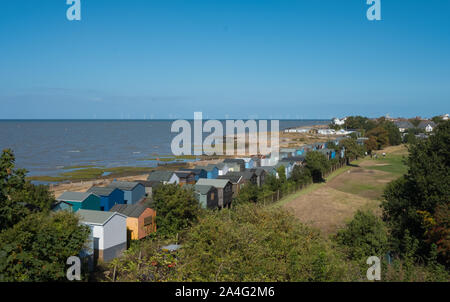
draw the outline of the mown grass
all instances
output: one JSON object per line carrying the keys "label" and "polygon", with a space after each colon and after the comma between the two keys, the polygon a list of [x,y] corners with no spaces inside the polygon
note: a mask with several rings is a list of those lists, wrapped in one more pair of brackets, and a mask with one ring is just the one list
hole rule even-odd
{"label": "mown grass", "polygon": [[404,163],[404,156],[401,155],[389,154],[385,157],[387,158],[376,159],[372,159],[373,165],[365,167],[366,169],[377,170],[385,172],[394,174],[398,176],[404,175],[407,171],[407,167]]}

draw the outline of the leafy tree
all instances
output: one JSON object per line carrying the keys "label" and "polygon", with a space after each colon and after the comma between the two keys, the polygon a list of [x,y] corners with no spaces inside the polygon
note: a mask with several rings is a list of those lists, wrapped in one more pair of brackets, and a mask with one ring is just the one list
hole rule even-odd
{"label": "leafy tree", "polygon": [[281,182],[281,183],[285,183],[287,179],[286,176],[286,169],[284,165],[281,165],[281,166],[277,168],[278,177]]}
{"label": "leafy tree", "polygon": [[310,170],[304,167],[302,167],[297,165],[295,166],[294,167],[291,176],[291,180],[298,184],[304,185],[308,184],[312,182],[312,176]]}
{"label": "leafy tree", "polygon": [[348,223],[345,228],[339,231],[335,237],[338,243],[345,248],[350,259],[355,260],[364,264],[368,256],[376,256],[383,257],[388,250],[388,242],[387,229],[382,220],[376,216],[371,212],[365,212],[358,210],[351,222]]}
{"label": "leafy tree", "polygon": [[378,149],[378,144],[376,138],[374,136],[370,136],[364,143],[366,149],[369,154],[372,154],[372,151]]}
{"label": "leafy tree", "polygon": [[5,149],[0,158],[0,229],[8,229],[17,223],[22,219],[31,213],[37,211],[48,211],[55,199],[47,186],[35,186],[25,180],[26,173],[26,169],[15,169],[15,158],[11,149]]}
{"label": "leafy tree", "polygon": [[413,126],[417,128],[419,125],[421,121],[419,118],[412,118],[414,119],[409,119],[409,121]]}
{"label": "leafy tree", "polygon": [[381,124],[382,127],[387,131],[388,135],[389,144],[393,146],[398,145],[402,143],[402,139],[401,134],[398,128],[393,122],[385,120]]}
{"label": "leafy tree", "polygon": [[189,227],[196,220],[200,210],[198,202],[194,195],[193,190],[187,190],[175,184],[170,184],[166,185],[162,185],[155,189],[153,194],[154,206],[157,212],[157,216],[156,216],[158,228],[158,232],[162,234],[174,234]]}
{"label": "leafy tree", "polygon": [[314,182],[319,182],[323,181],[323,174],[329,171],[330,169],[330,164],[326,156],[321,153],[317,151],[312,151],[307,153],[306,158],[306,167],[309,169],[312,176]]}
{"label": "leafy tree", "polygon": [[281,189],[281,181],[273,175],[271,174],[270,174],[265,177],[263,188],[267,188],[270,191],[275,192]]}
{"label": "leafy tree", "polygon": [[256,202],[258,201],[259,193],[259,189],[256,185],[252,183],[249,183],[244,186],[243,186],[239,192],[239,194],[236,199],[236,204],[240,204],[250,202]]}
{"label": "leafy tree", "polygon": [[438,124],[444,121],[442,117],[443,116],[435,116],[431,119],[434,123]]}
{"label": "leafy tree", "polygon": [[66,262],[68,257],[73,256],[77,256],[84,247],[90,231],[87,226],[83,226],[78,223],[78,218],[72,213],[63,211],[50,215],[43,213],[35,213],[29,215],[11,228],[0,232],[0,242],[2,242],[0,249],[0,281],[48,281],[65,280],[66,276]]}
{"label": "leafy tree", "polygon": [[356,159],[360,156],[363,156],[364,152],[364,148],[357,143],[356,139],[350,138],[346,138],[340,142],[340,145],[345,148],[345,152],[344,156],[346,160],[347,164],[349,164],[351,160]]}
{"label": "leafy tree", "polygon": [[424,222],[424,217],[435,217],[438,208],[448,205],[450,200],[450,177],[449,173],[450,155],[450,121],[438,125],[435,129],[435,133],[426,140],[421,140],[409,146],[409,156],[407,161],[408,171],[405,176],[389,184],[384,192],[383,215],[390,228],[394,245],[399,253],[405,253],[405,246],[401,243],[407,230],[413,241],[418,242],[417,255],[423,259],[429,256],[432,246],[426,234],[429,230]]}
{"label": "leafy tree", "polygon": [[379,126],[375,128],[369,131],[368,131],[366,135],[370,138],[370,137],[374,137],[376,141],[377,145],[377,150],[379,150],[387,146],[389,146],[389,134],[387,130],[383,127],[381,126]]}
{"label": "leafy tree", "polygon": [[376,127],[376,125],[375,121],[371,120],[366,117],[358,116],[349,116],[351,117],[347,117],[347,118],[344,125],[346,129],[354,129],[368,131]]}

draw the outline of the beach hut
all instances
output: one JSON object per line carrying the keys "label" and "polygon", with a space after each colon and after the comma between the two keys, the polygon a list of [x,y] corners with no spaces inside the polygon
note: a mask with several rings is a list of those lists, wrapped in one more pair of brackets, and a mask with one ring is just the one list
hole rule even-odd
{"label": "beach hut", "polygon": [[180,186],[181,185],[190,184],[195,184],[195,175],[193,172],[189,171],[181,170],[183,171],[176,171],[174,172],[177,177],[178,177]]}
{"label": "beach hut", "polygon": [[[233,158],[228,158],[224,160],[223,163],[234,163],[239,165],[239,171],[245,171],[246,163],[245,165],[245,160],[241,159]],[[234,171],[236,171],[235,169]]]}
{"label": "beach hut", "polygon": [[80,223],[90,227],[93,241],[94,260],[109,261],[121,255],[123,251],[127,249],[127,218],[125,215],[115,212],[98,211],[81,209],[77,213],[80,218]]}
{"label": "beach hut", "polygon": [[179,184],[180,180],[179,178],[174,171],[152,171],[147,179],[149,181],[154,181],[161,182],[164,184]]}
{"label": "beach hut", "polygon": [[72,205],[72,211],[75,212],[79,211],[80,209],[93,210],[100,210],[100,197],[92,193],[86,192],[74,192],[66,191],[57,198],[56,201],[62,201],[68,203]]}
{"label": "beach hut", "polygon": [[206,185],[195,185],[194,187],[194,191],[199,202],[201,207],[205,209],[216,209],[218,206],[218,190],[214,186]]}
{"label": "beach hut", "polygon": [[228,179],[199,179],[199,180],[196,185],[202,185],[211,186],[215,187],[218,191],[218,207],[221,208],[226,207],[230,207],[231,205],[233,195],[232,184]]}
{"label": "beach hut", "polygon": [[156,231],[156,211],[145,205],[137,204],[132,205],[116,205],[109,211],[113,212],[117,212],[126,216],[127,218],[126,222],[128,233],[129,238],[132,240],[138,240],[144,238],[150,234]]}
{"label": "beach hut", "polygon": [[51,210],[55,212],[66,210],[65,211],[73,212],[73,206],[71,203],[64,201],[60,200],[62,201],[57,201],[51,205]]}
{"label": "beach hut", "polygon": [[[228,175],[219,176],[218,179],[225,179],[229,180],[232,184],[232,187],[233,197],[237,197],[239,193],[241,188],[244,184],[245,182],[243,177],[239,174],[231,174],[232,172],[230,172],[226,174]],[[235,173],[240,173],[238,172],[234,172]]]}
{"label": "beach hut", "polygon": [[199,168],[194,169],[190,169],[184,168],[186,169],[180,169],[183,171],[189,171],[195,174],[194,175],[195,182],[199,180],[197,179],[203,178],[207,178],[207,171],[203,169]]}
{"label": "beach hut", "polygon": [[155,190],[158,186],[162,185],[162,182],[158,181],[152,181],[139,180],[135,181],[143,185],[145,189],[146,197],[151,198],[153,194],[154,188]]}
{"label": "beach hut", "polygon": [[216,179],[218,176],[218,171],[219,171],[216,165],[212,164],[210,164],[206,166],[198,166],[195,168],[200,169],[204,169],[206,172],[207,179]]}
{"label": "beach hut", "polygon": [[141,184],[137,182],[114,181],[113,181],[108,187],[117,188],[123,191],[124,193],[124,204],[134,204],[138,202],[142,199],[145,198],[145,187]]}
{"label": "beach hut", "polygon": [[119,204],[124,204],[124,192],[121,190],[117,188],[111,187],[98,187],[94,186],[87,190],[88,193],[92,193],[100,197],[100,210],[103,211],[109,211],[114,205]]}

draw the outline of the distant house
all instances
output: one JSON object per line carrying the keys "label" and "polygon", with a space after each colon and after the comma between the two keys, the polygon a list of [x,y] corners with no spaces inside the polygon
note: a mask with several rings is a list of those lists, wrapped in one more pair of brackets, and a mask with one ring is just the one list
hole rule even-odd
{"label": "distant house", "polygon": [[[327,157],[328,160],[332,159],[336,157],[336,151],[331,149],[326,148],[324,149],[319,150],[317,151],[323,154]],[[364,142],[362,139],[361,142]],[[360,144],[359,142],[358,144]]]}
{"label": "distant house", "polygon": [[237,172],[228,172],[226,176],[227,177],[236,176],[240,176],[243,178],[244,184],[250,183],[256,185],[257,185],[257,177],[255,173],[250,170],[245,170],[247,171]]}
{"label": "distant house", "polygon": [[296,155],[297,149],[293,148],[280,148],[280,158],[282,159],[287,157],[291,157]]}
{"label": "distant house", "polygon": [[178,177],[180,186],[181,185],[190,184],[195,184],[195,175],[193,172],[184,170],[182,171],[175,171],[174,174]]}
{"label": "distant house", "polygon": [[[240,173],[238,172],[230,172],[226,175],[223,175],[218,177],[218,179],[223,179],[228,180],[232,183],[232,187],[233,197],[237,197],[240,191],[240,190],[245,183],[245,181],[242,175],[233,173]],[[232,173],[234,174],[229,174]]]}
{"label": "distant house", "polygon": [[72,211],[75,212],[79,211],[80,209],[91,210],[95,210],[100,211],[101,207],[100,197],[92,193],[86,192],[88,193],[66,191],[57,198],[56,197],[56,201],[63,201],[72,205]]}
{"label": "distant house", "polygon": [[195,185],[194,187],[194,191],[199,202],[201,207],[207,209],[214,209],[218,208],[219,203],[218,202],[219,198],[218,189],[215,187],[211,185]]}
{"label": "distant house", "polygon": [[118,188],[124,192],[124,204],[134,204],[138,202],[145,197],[146,192],[145,191],[145,187],[141,184],[137,182],[114,181],[113,181],[108,187]]}
{"label": "distant house", "polygon": [[111,212],[117,212],[126,216],[126,223],[129,234],[129,238],[132,240],[139,240],[143,238],[156,231],[156,211],[145,205],[138,204],[130,205],[125,205],[116,205],[110,209]]}
{"label": "distant house", "polygon": [[203,169],[206,171],[207,175],[206,179],[216,179],[218,176],[218,171],[219,171],[216,165],[210,164],[206,166],[199,166],[195,167],[198,169]]}
{"label": "distant house", "polygon": [[244,171],[245,169],[245,161],[242,159],[230,158],[228,158],[224,160],[223,163],[234,163],[239,165],[239,171]]}
{"label": "distant house", "polygon": [[226,175],[228,173],[229,169],[229,164],[225,163],[221,162],[223,163],[220,163],[216,165],[218,169],[218,176]]}
{"label": "distant house", "polygon": [[275,167],[273,166],[263,166],[260,168],[266,171],[266,175],[270,175],[277,176],[277,172]]}
{"label": "distant house", "polygon": [[65,210],[71,212],[73,212],[73,204],[70,203],[65,201],[59,200],[61,201],[56,201],[56,202],[52,204],[51,209],[52,211],[56,212]]}
{"label": "distant house", "polygon": [[261,167],[261,158],[256,156],[254,157],[252,157],[253,163],[253,167],[251,168],[256,168]]}
{"label": "distant house", "polygon": [[260,167],[256,168],[250,169],[251,172],[254,172],[257,178],[257,183],[258,187],[261,187],[265,182],[265,177],[267,173],[263,168]]}
{"label": "distant house", "polygon": [[107,262],[121,255],[123,251],[127,249],[127,224],[126,222],[127,218],[125,215],[115,212],[98,211],[81,209],[77,213],[80,218],[80,223],[90,226],[93,241],[94,257],[95,261],[99,260]]}
{"label": "distant house", "polygon": [[400,132],[402,133],[410,129],[414,128],[414,126],[411,122],[407,121],[397,121],[393,123],[398,127],[399,131]]}
{"label": "distant house", "polygon": [[278,172],[278,168],[281,168],[279,167],[284,166],[285,170],[285,174],[287,179],[289,179],[293,170],[294,166],[295,166],[295,162],[284,160],[277,162],[277,165],[274,166],[277,171],[277,175],[276,173],[277,178],[279,177]]}
{"label": "distant house", "polygon": [[445,114],[441,116],[443,118],[441,119],[445,121],[449,120],[449,114]]}
{"label": "distant house", "polygon": [[319,129],[318,132],[318,134],[323,135],[332,135],[336,134],[336,130],[332,129]]}
{"label": "distant house", "polygon": [[218,191],[218,206],[219,208],[230,207],[231,205],[233,195],[232,184],[228,179],[199,179],[199,180],[196,185],[202,185],[211,186],[215,187]]}
{"label": "distant house", "polygon": [[164,184],[179,184],[179,177],[172,171],[152,171],[147,179],[149,181],[154,181],[161,182]]}
{"label": "distant house", "polygon": [[433,131],[434,127],[436,127],[436,124],[432,121],[421,121],[419,125],[418,124],[418,128],[424,130],[428,133]]}
{"label": "distant house", "polygon": [[245,169],[249,169],[254,168],[255,164],[254,159],[252,158],[242,158],[240,159],[244,160],[245,164]]}
{"label": "distant house", "polygon": [[94,186],[87,190],[88,193],[92,193],[100,197],[100,210],[103,211],[108,211],[116,204],[123,204],[124,202],[124,192],[121,190],[117,188],[109,187],[96,187]]}
{"label": "distant house", "polygon": [[153,194],[154,188],[155,190],[158,186],[162,185],[162,182],[156,181],[152,181],[139,180],[135,181],[143,185],[145,189],[145,191],[146,197],[147,197],[151,198]]}
{"label": "distant house", "polygon": [[193,173],[194,175],[195,182],[199,180],[197,179],[203,178],[207,178],[207,171],[203,169],[198,168],[194,169],[188,169],[184,168],[186,169],[180,169],[183,171],[189,171]]}

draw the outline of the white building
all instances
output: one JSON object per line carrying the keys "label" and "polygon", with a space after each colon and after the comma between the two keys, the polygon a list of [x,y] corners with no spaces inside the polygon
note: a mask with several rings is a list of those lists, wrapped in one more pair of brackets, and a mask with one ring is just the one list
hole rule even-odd
{"label": "white building", "polygon": [[318,132],[318,134],[325,135],[332,135],[336,134],[336,131],[333,129],[319,129]]}
{"label": "white building", "polygon": [[444,114],[443,116],[442,114],[442,119],[446,121],[449,120],[449,114]]}
{"label": "white building", "polygon": [[338,126],[344,125],[345,122],[347,118],[346,117],[342,119],[337,118],[333,118],[332,121],[333,124],[336,125],[340,125]]}
{"label": "white building", "polygon": [[115,212],[109,212],[89,210],[80,209],[77,213],[80,217],[80,223],[90,226],[93,243],[92,241],[92,247],[94,251],[94,259],[96,260],[109,261],[121,255],[122,252],[126,250],[127,246],[127,227],[126,222],[127,218],[125,215]]}

